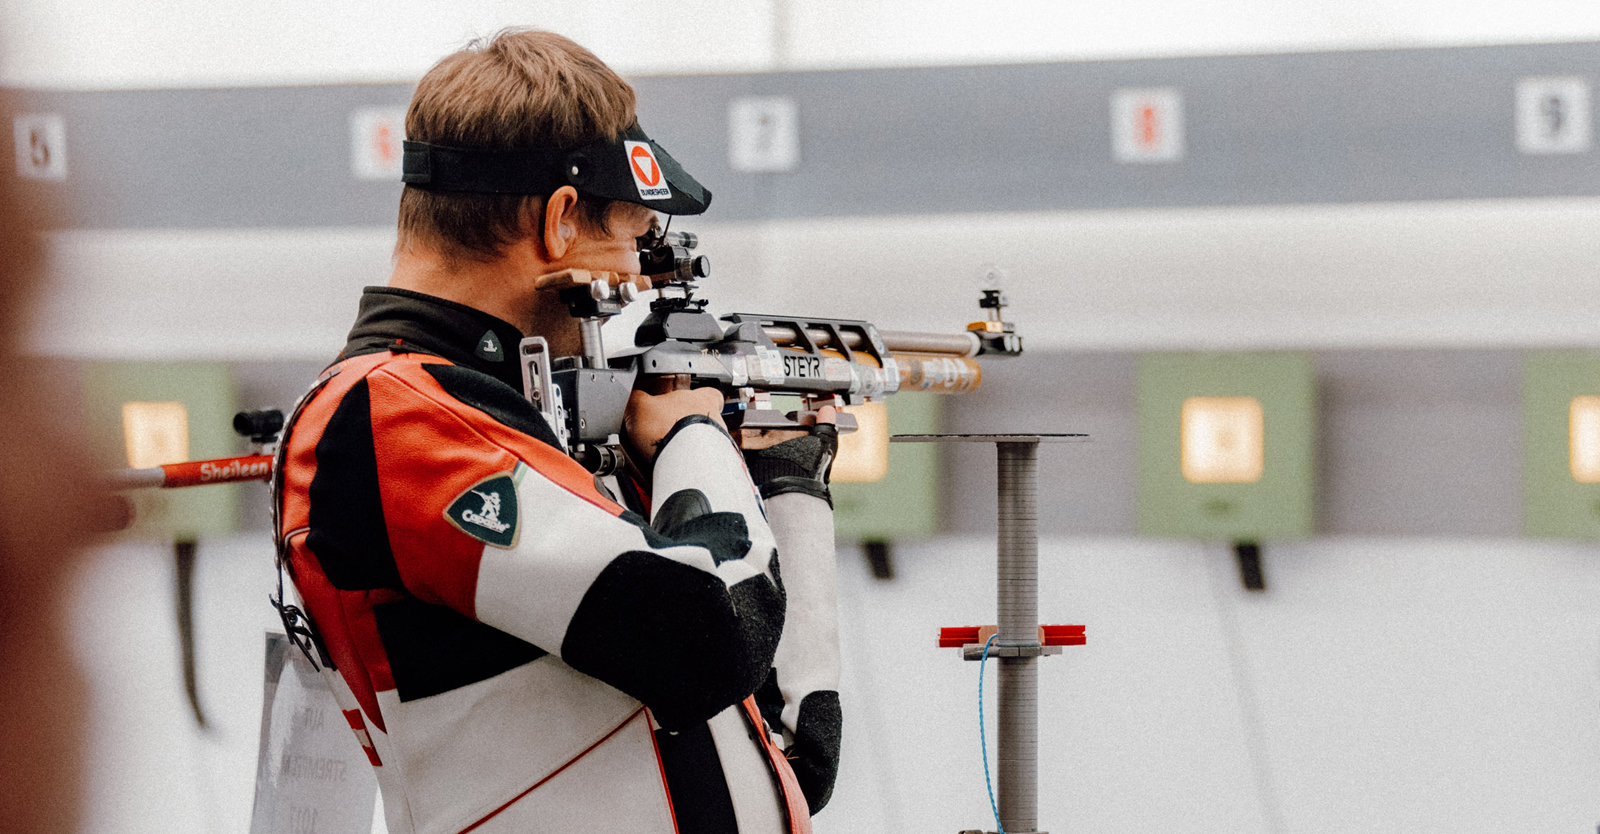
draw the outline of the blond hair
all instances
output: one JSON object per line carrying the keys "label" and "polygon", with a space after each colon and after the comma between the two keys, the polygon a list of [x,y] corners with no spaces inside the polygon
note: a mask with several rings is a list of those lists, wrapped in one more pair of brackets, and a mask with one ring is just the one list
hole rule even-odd
{"label": "blond hair", "polygon": [[[504,149],[533,147],[565,148],[617,137],[635,121],[635,94],[631,86],[590,51],[562,35],[530,29],[505,29],[486,40],[479,40],[437,62],[419,82],[407,110],[406,139],[444,146]],[[448,259],[495,260],[507,246],[532,230],[542,230],[543,196],[436,192],[407,185],[400,199],[397,251],[405,251],[418,242],[432,247]],[[582,219],[604,231],[612,201],[580,197]]]}

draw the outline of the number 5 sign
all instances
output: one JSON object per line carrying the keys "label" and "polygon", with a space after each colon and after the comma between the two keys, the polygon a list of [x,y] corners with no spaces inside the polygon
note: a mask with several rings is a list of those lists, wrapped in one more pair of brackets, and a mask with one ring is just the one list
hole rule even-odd
{"label": "number 5 sign", "polygon": [[52,180],[63,180],[67,177],[65,131],[64,120],[59,114],[21,114],[14,117],[14,133],[15,155],[18,174],[22,178]]}

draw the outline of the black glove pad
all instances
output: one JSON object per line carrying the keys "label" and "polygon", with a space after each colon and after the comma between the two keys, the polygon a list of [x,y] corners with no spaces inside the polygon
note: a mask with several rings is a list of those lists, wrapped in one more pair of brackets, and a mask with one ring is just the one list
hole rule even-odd
{"label": "black glove pad", "polygon": [[836,427],[830,424],[811,426],[809,435],[792,439],[763,449],[745,450],[744,457],[753,481],[764,497],[791,492],[804,492],[829,499],[827,487],[833,461],[837,455],[838,439]]}

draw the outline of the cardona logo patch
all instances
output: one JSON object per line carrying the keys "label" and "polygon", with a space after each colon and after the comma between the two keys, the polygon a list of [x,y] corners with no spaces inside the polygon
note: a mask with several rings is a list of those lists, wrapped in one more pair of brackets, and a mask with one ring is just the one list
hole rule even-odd
{"label": "cardona logo patch", "polygon": [[635,141],[625,141],[624,145],[627,153],[631,172],[641,199],[651,200],[670,199],[673,193],[665,181],[660,167],[648,143]]}
{"label": "cardona logo patch", "polygon": [[451,524],[471,536],[492,546],[503,548],[514,547],[520,531],[520,517],[516,494],[516,480],[512,471],[492,476],[470,487],[455,499],[444,513]]}

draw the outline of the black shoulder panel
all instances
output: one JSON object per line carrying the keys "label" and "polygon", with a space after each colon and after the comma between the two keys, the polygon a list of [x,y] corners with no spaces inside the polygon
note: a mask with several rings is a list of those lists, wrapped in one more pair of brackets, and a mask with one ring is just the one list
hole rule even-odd
{"label": "black shoulder panel", "polygon": [[842,736],[842,714],[838,693],[830,690],[809,692],[803,699],[799,708],[793,746],[786,752],[813,815],[820,811],[830,799],[838,771]]}
{"label": "black shoulder panel", "polygon": [[688,726],[678,732],[661,729],[655,732],[661,765],[671,798],[677,830],[680,834],[739,834],[736,817],[721,762],[708,726],[703,722]]}
{"label": "black shoulder panel", "polygon": [[367,381],[362,379],[347,392],[335,410],[315,448],[317,468],[309,489],[310,503],[307,544],[331,584],[339,590],[364,590],[400,586],[400,579],[388,538],[380,492],[370,410],[370,395]]}
{"label": "black shoulder panel", "polygon": [[627,693],[651,707],[662,725],[674,730],[707,719],[755,691],[768,674],[782,629],[785,601],[782,589],[761,574],[728,588],[718,576],[656,554],[632,550],[614,559],[593,582],[570,621],[560,655],[570,666]]}
{"label": "black shoulder panel", "polygon": [[558,439],[537,408],[513,389],[494,377],[459,365],[436,363],[427,363],[422,366],[452,397],[486,414],[500,423],[556,448],[560,447]]}
{"label": "black shoulder panel", "polygon": [[409,701],[442,693],[486,679],[543,657],[547,652],[518,638],[467,617],[448,607],[407,599],[375,606],[373,611],[378,631],[386,652],[400,700]]}

